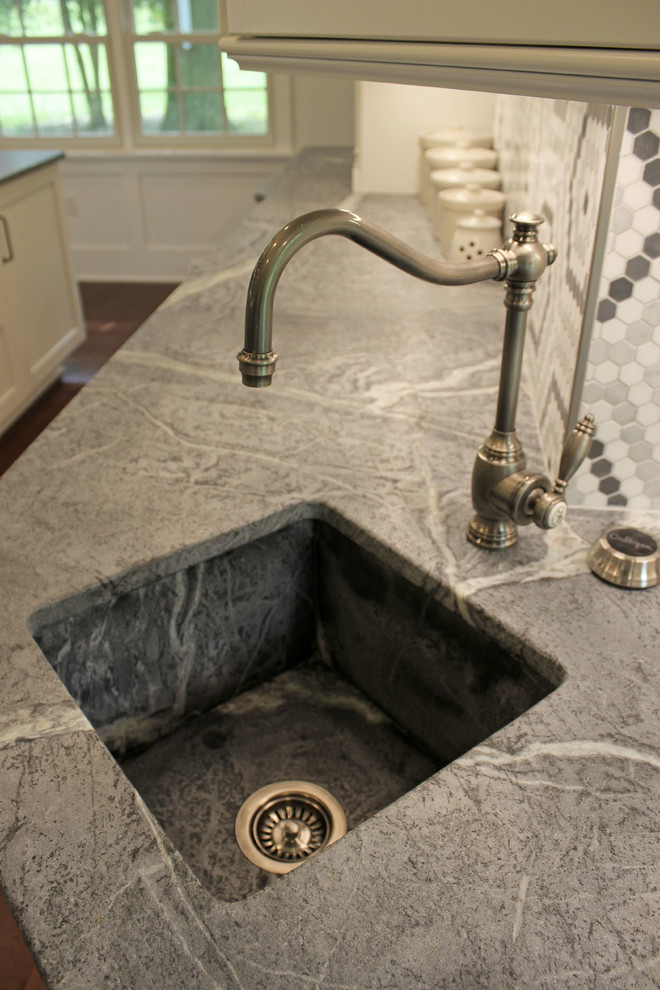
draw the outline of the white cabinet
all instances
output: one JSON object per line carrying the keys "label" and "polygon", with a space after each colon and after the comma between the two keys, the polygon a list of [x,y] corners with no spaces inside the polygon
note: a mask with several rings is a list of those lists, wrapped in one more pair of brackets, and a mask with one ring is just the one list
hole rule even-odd
{"label": "white cabinet", "polygon": [[48,164],[0,184],[0,358],[0,433],[56,378],[61,362],[85,336],[77,287],[71,270],[56,164]]}
{"label": "white cabinet", "polygon": [[347,74],[358,78],[426,84],[450,87],[648,106],[660,106],[660,3],[656,0],[631,0],[623,7],[619,0],[555,0],[551,3],[533,0],[520,4],[496,4],[482,0],[456,4],[454,0],[328,0],[226,0],[226,36],[221,44],[243,67],[287,71],[321,71]]}

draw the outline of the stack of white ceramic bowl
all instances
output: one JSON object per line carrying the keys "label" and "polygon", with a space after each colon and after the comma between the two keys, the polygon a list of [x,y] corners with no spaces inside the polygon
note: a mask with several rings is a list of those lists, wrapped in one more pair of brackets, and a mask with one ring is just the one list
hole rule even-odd
{"label": "stack of white ceramic bowl", "polygon": [[425,152],[431,149],[454,146],[492,148],[493,142],[492,135],[485,131],[475,130],[462,127],[455,127],[427,132],[419,136],[419,186],[420,198],[423,194],[424,180],[426,169]]}
{"label": "stack of white ceramic bowl", "polygon": [[[468,208],[470,200],[474,200],[472,208],[481,208],[485,205],[480,201],[477,193],[484,190],[498,191],[501,184],[500,173],[492,169],[479,168],[464,164],[454,169],[439,169],[431,173],[431,186],[433,191],[430,210],[434,235],[442,241],[443,217],[445,210],[446,199],[442,194],[450,190],[470,189],[470,196],[460,196],[459,200],[466,200],[462,212],[472,212]],[[446,254],[452,231],[448,231],[448,238],[443,245]],[[487,206],[492,207],[493,199]]]}
{"label": "stack of white ceramic bowl", "polygon": [[448,256],[459,218],[468,217],[479,211],[495,220],[499,226],[499,239],[501,244],[501,220],[505,202],[504,194],[497,188],[490,188],[475,175],[474,170],[470,180],[461,186],[447,187],[436,194],[436,208],[433,220],[433,234],[440,241],[444,255]]}
{"label": "stack of white ceramic bowl", "polygon": [[[424,180],[421,192],[422,201],[432,213],[437,189],[447,187],[442,185],[438,186],[437,181],[442,178],[435,173],[460,168],[472,168],[495,172],[491,184],[500,182],[499,175],[495,170],[497,162],[497,155],[495,151],[488,148],[470,147],[460,145],[450,147],[429,149],[424,154],[425,167]],[[436,174],[436,184],[432,179]]]}
{"label": "stack of white ceramic bowl", "polygon": [[504,207],[504,196],[500,191],[501,177],[496,168],[498,155],[492,148],[492,137],[484,132],[456,130],[425,134],[420,137],[420,197],[427,207],[431,215],[434,235],[440,240],[444,255],[448,257],[459,217],[471,216],[476,210],[479,221],[483,214],[493,219],[482,223],[492,241],[499,223],[498,240],[501,244],[501,219]]}

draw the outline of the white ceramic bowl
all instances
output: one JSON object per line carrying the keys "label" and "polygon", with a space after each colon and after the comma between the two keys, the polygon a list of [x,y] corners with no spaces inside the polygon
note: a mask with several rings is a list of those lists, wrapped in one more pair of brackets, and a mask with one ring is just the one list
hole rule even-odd
{"label": "white ceramic bowl", "polygon": [[460,143],[466,146],[477,146],[489,148],[493,146],[493,137],[491,133],[484,130],[473,129],[460,127],[440,129],[423,133],[418,138],[421,154],[430,148],[455,145]]}
{"label": "white ceramic bowl", "polygon": [[449,262],[457,262],[477,260],[496,248],[500,247],[502,242],[502,225],[501,220],[487,215],[482,211],[475,211],[473,215],[458,217],[447,255]]}
{"label": "white ceramic bowl", "polygon": [[458,218],[462,216],[469,216],[477,210],[482,210],[485,214],[501,220],[505,204],[505,195],[497,189],[483,187],[477,183],[470,182],[465,187],[450,187],[436,193],[433,221],[433,234],[441,242],[444,253],[448,254],[449,249]]}

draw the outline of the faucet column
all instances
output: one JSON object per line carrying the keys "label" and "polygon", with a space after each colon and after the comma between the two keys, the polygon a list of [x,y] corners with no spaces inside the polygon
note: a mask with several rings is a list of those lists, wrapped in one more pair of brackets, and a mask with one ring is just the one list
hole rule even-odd
{"label": "faucet column", "polygon": [[494,491],[507,477],[526,471],[526,457],[516,434],[515,425],[521,376],[527,318],[536,282],[547,266],[555,261],[556,252],[552,245],[539,244],[536,230],[543,221],[541,217],[527,212],[514,215],[510,218],[514,225],[513,235],[502,249],[510,261],[506,282],[505,306],[507,310],[495,424],[492,433],[479,448],[475,462],[472,481],[472,497],[475,513],[466,531],[469,541],[484,548],[497,549],[513,545],[517,539],[517,525],[500,503]]}
{"label": "faucet column", "polygon": [[532,304],[532,295],[535,287],[534,283],[518,284],[508,281],[505,303],[507,309],[496,415],[494,429],[501,433],[514,433],[522,368],[527,317],[528,312]]}

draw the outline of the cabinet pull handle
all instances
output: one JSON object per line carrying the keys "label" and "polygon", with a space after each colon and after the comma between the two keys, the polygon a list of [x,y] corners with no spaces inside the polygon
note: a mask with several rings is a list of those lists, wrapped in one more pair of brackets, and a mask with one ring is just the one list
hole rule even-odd
{"label": "cabinet pull handle", "polygon": [[0,215],[0,221],[2,222],[8,255],[3,255],[1,259],[2,263],[10,263],[14,258],[14,253],[10,236],[8,223],[5,216]]}

